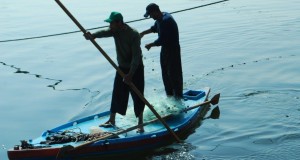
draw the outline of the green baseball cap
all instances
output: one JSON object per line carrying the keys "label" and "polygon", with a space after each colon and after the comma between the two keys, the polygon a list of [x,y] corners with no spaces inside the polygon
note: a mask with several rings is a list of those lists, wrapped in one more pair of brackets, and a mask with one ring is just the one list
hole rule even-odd
{"label": "green baseball cap", "polygon": [[112,11],[108,19],[104,20],[106,22],[110,23],[114,21],[123,21],[123,17],[121,13],[113,11],[113,13]]}

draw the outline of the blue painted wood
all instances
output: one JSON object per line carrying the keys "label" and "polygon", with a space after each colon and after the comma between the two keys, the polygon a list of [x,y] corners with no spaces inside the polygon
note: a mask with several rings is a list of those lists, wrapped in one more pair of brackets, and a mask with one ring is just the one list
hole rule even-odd
{"label": "blue painted wood", "polygon": [[[76,147],[84,143],[85,142],[72,142],[61,144],[52,144],[49,148],[37,149],[31,149],[9,150],[8,154],[11,159],[55,159],[54,157],[60,152],[60,148],[67,145],[74,146],[75,150],[68,151],[66,159],[72,158],[87,157],[118,157],[130,156],[130,154],[141,154],[170,144],[175,142],[175,140],[170,134],[161,122],[157,121],[144,126],[145,132],[141,134],[138,133],[134,130],[127,133],[119,135],[119,138],[107,139],[100,140],[87,146],[85,146],[76,150]],[[203,106],[179,114],[175,114],[170,118],[165,120],[170,127],[180,138],[184,139],[199,125],[199,121],[204,117],[208,109],[208,106]],[[63,124],[48,131],[51,132],[61,132],[69,130],[90,134],[91,127],[97,128],[98,125],[104,123],[108,120],[110,112],[107,111],[102,113],[97,114]],[[205,88],[200,90],[188,90],[184,92],[185,98],[183,102],[186,107],[192,106],[203,102],[206,100],[210,90],[210,88]],[[130,127],[136,125],[136,123],[121,116],[116,116],[117,127],[105,128],[98,128],[105,132],[117,132],[121,128],[125,130]],[[44,145],[39,143],[46,140],[49,132],[46,131],[39,137],[29,142],[36,147],[40,146]]]}

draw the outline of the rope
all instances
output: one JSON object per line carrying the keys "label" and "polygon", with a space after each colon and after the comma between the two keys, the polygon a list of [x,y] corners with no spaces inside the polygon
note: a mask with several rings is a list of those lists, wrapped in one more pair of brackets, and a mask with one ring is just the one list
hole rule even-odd
{"label": "rope", "polygon": [[[79,30],[75,31],[67,32],[54,34],[39,36],[31,37],[15,39],[3,40],[0,41],[0,43],[8,42],[19,41],[35,39],[42,38],[57,36],[71,34],[80,32],[82,31]],[[228,0],[220,0],[222,1],[212,2],[214,3],[209,3],[207,4],[194,7],[185,9],[172,12],[169,13],[172,14],[173,14],[187,11],[203,7],[216,4],[219,3],[225,2],[226,1],[230,1]],[[150,18],[141,18],[143,19],[139,19],[125,22],[126,23],[131,23],[140,21],[145,20]],[[108,27],[108,24],[107,26],[103,26],[87,29],[88,30],[92,30],[104,28]]]}

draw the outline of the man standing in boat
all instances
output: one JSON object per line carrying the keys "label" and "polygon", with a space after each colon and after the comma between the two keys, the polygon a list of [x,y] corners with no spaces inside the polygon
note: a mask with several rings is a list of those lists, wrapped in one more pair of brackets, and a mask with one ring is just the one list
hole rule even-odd
{"label": "man standing in boat", "polygon": [[[143,95],[144,91],[144,68],[142,58],[142,53],[140,45],[140,36],[138,32],[134,29],[124,23],[122,14],[118,12],[111,12],[110,17],[104,21],[110,23],[109,28],[105,30],[101,30],[92,34],[88,32],[84,35],[87,40],[96,38],[113,37],[115,42],[117,57],[118,64],[120,69],[125,75],[124,79],[116,72],[113,91],[110,111],[111,111],[110,117],[108,121],[100,126],[107,127],[115,124],[115,119],[116,113],[123,115],[127,114],[126,113],[128,102],[130,92],[134,103],[134,111],[137,118],[138,116],[138,124],[143,124],[143,113],[145,105],[143,101],[136,94],[128,85],[131,81]],[[142,132],[144,131],[143,127],[138,128],[138,132]]]}
{"label": "man standing in boat", "polygon": [[158,39],[151,43],[144,45],[149,51],[151,47],[157,46],[161,46],[160,61],[161,65],[162,75],[164,85],[167,96],[173,96],[177,99],[182,98],[183,82],[182,72],[181,57],[179,39],[179,35],[177,23],[174,19],[169,13],[165,12],[161,12],[158,5],[154,3],[150,3],[146,8],[146,12],[143,17],[147,17],[149,16],[155,20],[155,24],[151,28],[140,33],[141,39],[145,34],[154,33],[158,33]]}

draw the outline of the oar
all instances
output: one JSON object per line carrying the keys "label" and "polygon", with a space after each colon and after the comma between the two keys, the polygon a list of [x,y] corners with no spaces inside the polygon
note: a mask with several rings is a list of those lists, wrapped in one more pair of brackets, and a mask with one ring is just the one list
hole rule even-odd
{"label": "oar", "polygon": [[[217,94],[212,97],[214,98],[211,98],[211,100],[203,102],[203,103],[198,104],[191,107],[186,108],[182,110],[182,112],[186,112],[188,111],[204,105],[206,105],[210,103],[210,104],[215,105],[219,103],[220,93]],[[216,106],[212,111],[210,115],[211,116],[209,116],[205,118],[202,119],[210,119],[208,118],[214,119],[218,119],[220,115],[220,113],[219,106]]]}
{"label": "oar", "polygon": [[[145,98],[132,82],[131,81],[128,85],[139,97],[149,108],[154,114],[161,122],[169,132],[170,132],[177,142],[181,142],[181,141],[171,128],[168,125],[160,116],[153,107]],[[122,77],[124,78],[125,75],[118,67],[113,61],[105,52],[97,43],[94,39],[90,39],[90,40],[94,45],[102,54],[110,63],[117,71],[121,76]],[[55,0],[57,3],[71,19],[80,29],[84,34],[88,32],[83,28],[83,27],[75,18],[66,8],[59,0]]]}
{"label": "oar", "polygon": [[215,105],[218,104],[220,96],[220,93],[217,94],[212,97],[214,98],[211,98],[211,100],[203,102],[204,103],[197,104],[193,106],[186,108],[181,111],[185,111],[184,112],[200,107],[198,106],[201,106],[209,104]]}
{"label": "oar", "polygon": [[[220,93],[217,94],[212,97],[214,98],[211,98],[211,100],[203,102],[203,103],[198,104],[191,107],[186,108],[182,110],[182,112],[186,112],[188,111],[204,105],[206,105],[210,103],[210,104],[215,105],[219,103]],[[203,119],[210,119],[208,118],[214,119],[218,119],[220,115],[220,111],[219,106],[216,106],[212,111],[210,115],[211,116],[209,116]]]}

